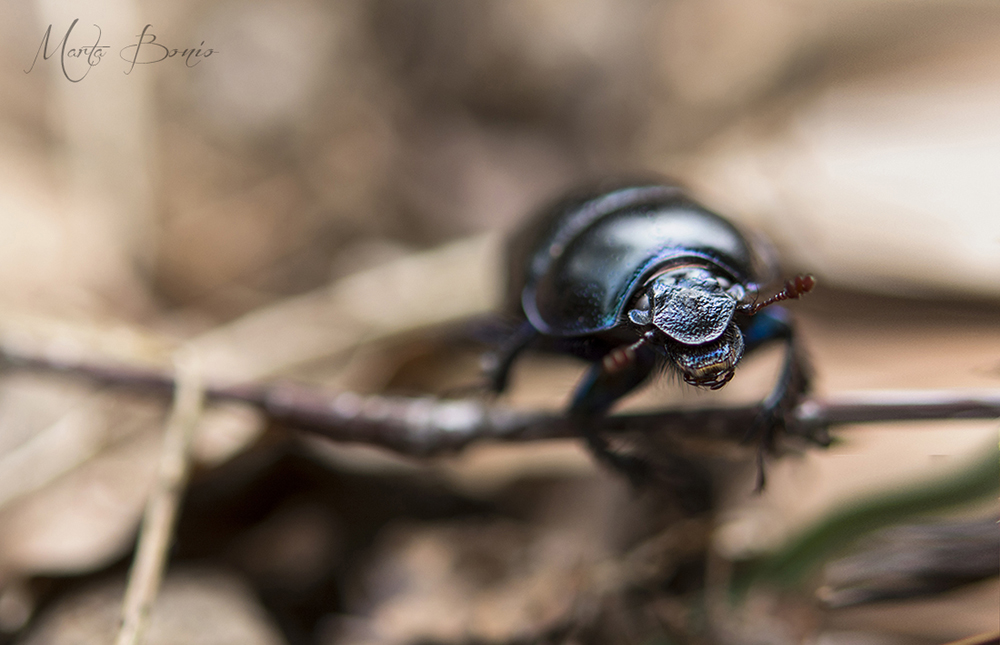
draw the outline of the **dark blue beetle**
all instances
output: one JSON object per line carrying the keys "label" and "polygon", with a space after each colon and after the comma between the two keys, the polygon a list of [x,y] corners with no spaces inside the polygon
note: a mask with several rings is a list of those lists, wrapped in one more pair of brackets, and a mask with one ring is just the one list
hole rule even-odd
{"label": "dark blue beetle", "polygon": [[[523,320],[490,365],[494,390],[504,390],[511,365],[520,351],[531,345],[541,349],[572,354],[594,363],[576,389],[569,411],[587,431],[587,420],[603,414],[620,398],[642,383],[656,368],[673,369],[689,384],[716,389],[728,383],[743,355],[772,340],[784,340],[787,348],[782,374],[772,394],[764,401],[759,424],[769,440],[771,430],[782,422],[786,410],[806,388],[808,369],[793,340],[793,330],[786,312],[779,307],[756,313],[766,305],[806,293],[815,284],[810,276],[798,276],[770,299],[757,303],[761,285],[776,273],[745,236],[725,219],[690,200],[678,187],[659,183],[603,184],[563,200],[532,219],[512,237],[508,250],[509,272],[507,309]],[[625,470],[635,465],[610,451],[606,442],[592,431],[586,434],[597,455]]]}

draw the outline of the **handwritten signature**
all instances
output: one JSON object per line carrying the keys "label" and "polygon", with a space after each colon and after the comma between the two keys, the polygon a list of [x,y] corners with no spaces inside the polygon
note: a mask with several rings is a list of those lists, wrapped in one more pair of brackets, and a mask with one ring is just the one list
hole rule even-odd
{"label": "handwritten signature", "polygon": [[[39,57],[47,61],[58,53],[62,72],[66,79],[75,83],[82,81],[104,58],[111,45],[101,45],[102,31],[98,25],[94,25],[97,31],[93,44],[70,46],[71,36],[80,19],[74,19],[61,40],[50,49],[53,25],[49,25],[42,37],[39,47],[30,66],[24,72],[29,73],[34,69]],[[192,68],[219,51],[212,48],[202,49],[204,41],[197,47],[181,49],[168,47],[157,41],[156,35],[151,32],[152,24],[146,24],[136,42],[122,48],[119,53],[122,60],[130,64],[123,74],[128,75],[134,70],[136,65],[152,64],[175,58],[183,60],[186,67]],[[86,65],[81,74],[79,66],[67,65],[68,61],[85,59]]]}

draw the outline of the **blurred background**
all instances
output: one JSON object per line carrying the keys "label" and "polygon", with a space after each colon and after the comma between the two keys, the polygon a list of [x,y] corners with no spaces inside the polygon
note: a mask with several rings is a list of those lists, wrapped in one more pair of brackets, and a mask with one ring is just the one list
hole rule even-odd
{"label": "blurred background", "polygon": [[[475,380],[478,347],[449,342],[456,321],[490,312],[502,287],[500,239],[535,208],[574,184],[610,174],[658,172],[684,183],[698,199],[770,239],[786,271],[812,271],[822,286],[795,304],[820,391],[999,386],[1000,382],[1000,8],[993,2],[765,0],[420,0],[272,1],[11,0],[0,5],[0,342],[7,351],[165,367],[180,342],[200,348],[210,378],[229,381],[285,377],[366,393],[437,393]],[[697,585],[675,571],[673,596],[637,601],[608,581],[607,566],[680,521],[661,501],[631,492],[574,443],[480,448],[430,464],[311,440],[272,428],[249,408],[211,407],[195,444],[197,467],[151,643],[728,642],[935,643],[996,629],[1000,598],[995,576],[926,603],[829,610],[808,591],[755,608],[753,629],[703,629],[679,598]],[[164,402],[10,371],[0,383],[0,642],[106,642],[112,633],[129,554],[159,449]],[[740,476],[717,478],[708,539],[721,559],[773,547],[838,504],[954,468],[997,441],[992,421],[846,428],[832,450],[810,449],[771,464],[768,493],[752,496],[752,457],[712,453],[716,463],[737,463]],[[560,409],[582,368],[571,361],[527,357],[505,404]],[[723,401],[752,401],[769,389],[777,358],[764,356],[720,393]],[[715,399],[663,385],[646,389],[631,405],[704,404]],[[958,515],[976,520],[996,512],[982,504]]]}

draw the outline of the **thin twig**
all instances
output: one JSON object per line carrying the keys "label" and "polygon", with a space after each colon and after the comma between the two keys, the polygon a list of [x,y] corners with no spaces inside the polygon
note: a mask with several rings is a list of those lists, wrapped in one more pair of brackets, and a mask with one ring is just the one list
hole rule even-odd
{"label": "thin twig", "polygon": [[176,385],[173,405],[166,428],[157,479],[148,499],[123,604],[122,622],[115,645],[139,645],[161,582],[180,501],[186,485],[189,468],[189,450],[193,434],[204,404],[204,391],[196,358],[186,353],[175,357]]}
{"label": "thin twig", "polygon": [[[330,438],[335,441],[363,443],[418,457],[454,452],[477,440],[522,442],[579,436],[576,429],[565,415],[555,412],[525,412],[486,403],[478,399],[443,400],[431,397],[406,397],[366,396],[291,383],[281,382],[232,385],[205,384],[205,398],[216,401],[236,401],[252,404],[266,413],[273,421]],[[1000,390],[973,391],[951,390],[873,391],[804,399],[788,418],[790,432],[822,442],[828,428],[835,425],[917,420],[980,419],[1000,418]],[[711,439],[742,439],[760,410],[755,404],[743,406],[669,410],[649,413],[612,415],[599,421],[603,432],[661,430]],[[68,374],[105,384],[137,390],[168,392],[176,385],[171,374],[148,369],[56,360],[42,356],[15,355],[0,351],[0,359],[7,367]]]}

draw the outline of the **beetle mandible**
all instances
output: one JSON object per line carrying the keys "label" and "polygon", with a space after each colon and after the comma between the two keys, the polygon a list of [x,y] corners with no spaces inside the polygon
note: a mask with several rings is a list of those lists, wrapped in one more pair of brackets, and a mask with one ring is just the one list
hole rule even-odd
{"label": "beetle mandible", "polygon": [[512,236],[508,248],[507,310],[521,320],[516,330],[487,364],[493,390],[504,391],[511,366],[521,351],[530,346],[574,355],[592,363],[572,397],[568,413],[578,421],[596,455],[633,476],[637,461],[613,452],[588,421],[607,412],[616,401],[644,382],[657,368],[674,370],[690,385],[718,389],[730,381],[742,356],[771,341],[784,341],[786,348],[782,372],[771,394],[763,401],[759,418],[762,452],[775,427],[783,424],[785,414],[807,388],[809,369],[795,339],[791,320],[781,307],[760,310],[780,300],[797,298],[814,287],[812,276],[798,275],[774,295],[758,303],[759,292],[776,272],[750,240],[728,221],[687,197],[679,187],[661,182],[605,183],[570,196],[532,218]]}

